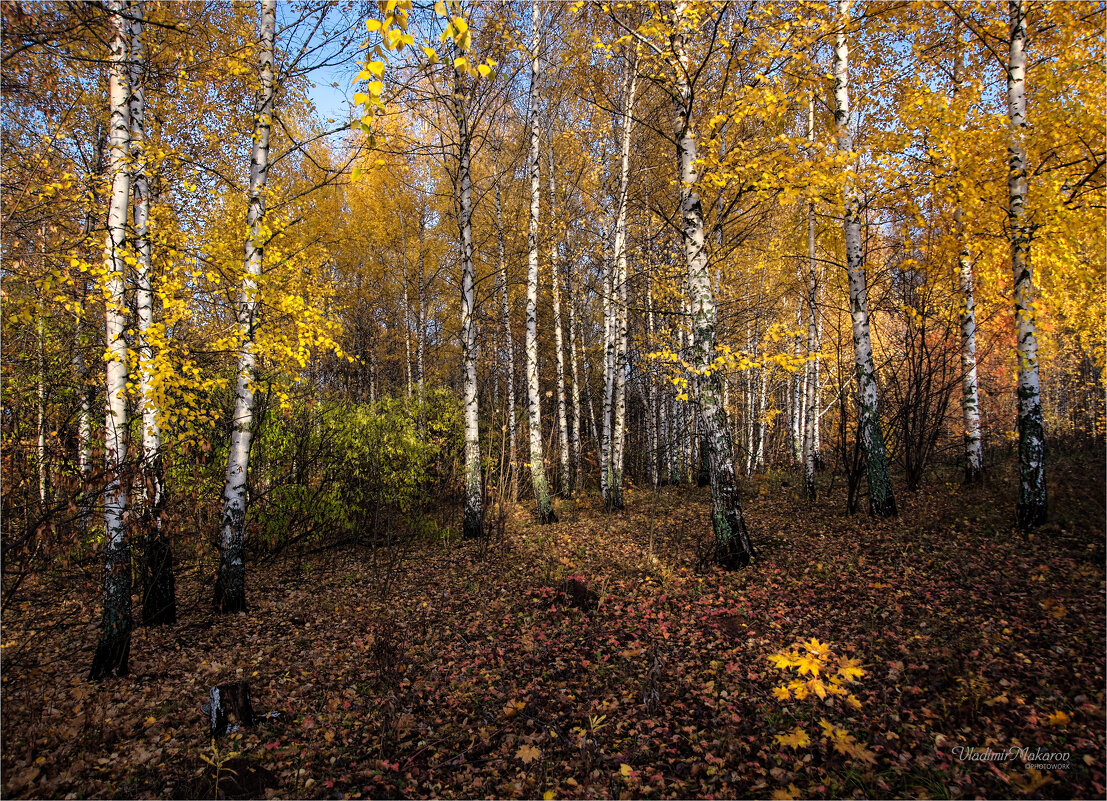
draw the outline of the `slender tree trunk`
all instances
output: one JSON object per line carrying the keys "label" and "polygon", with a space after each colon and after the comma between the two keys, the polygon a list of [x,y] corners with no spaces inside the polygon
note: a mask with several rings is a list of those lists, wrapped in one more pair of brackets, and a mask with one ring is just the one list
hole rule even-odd
{"label": "slender tree trunk", "polygon": [[1029,126],[1026,110],[1026,0],[1009,0],[1009,53],[1007,87],[1010,135],[1008,184],[1009,196],[1008,218],[1010,227],[1016,328],[1017,379],[1020,483],[1017,506],[1017,522],[1022,529],[1032,529],[1046,522],[1048,516],[1044,427],[1041,401],[1030,253],[1031,227],[1027,218],[1027,178],[1025,138]]}
{"label": "slender tree trunk", "polygon": [[554,522],[556,518],[553,512],[544,467],[538,362],[537,323],[537,297],[539,276],[538,263],[538,230],[540,177],[539,173],[540,159],[538,122],[538,79],[540,70],[539,43],[541,12],[539,2],[532,2],[531,62],[527,124],[530,140],[528,167],[530,171],[530,212],[528,238],[528,270],[526,320],[526,362],[529,414],[530,465],[536,502],[536,518],[542,523]]}
{"label": "slender tree trunk", "polygon": [[[816,230],[815,205],[812,199],[807,207],[808,280],[807,285],[808,333],[805,391],[804,484],[806,497],[813,502],[816,498],[815,470],[818,450],[817,435],[818,412],[817,403],[818,368],[817,353],[819,348],[817,295],[818,287],[818,277],[816,255]],[[809,147],[813,147],[814,137],[814,93],[808,97],[807,134]]]}
{"label": "slender tree trunk", "polygon": [[[588,416],[594,453],[597,457],[600,452],[600,434],[598,429],[593,387],[591,380],[590,369],[580,315],[578,315],[577,324],[578,328],[577,335],[580,346],[584,387],[588,404]],[[603,470],[601,465],[601,484]]]}
{"label": "slender tree trunk", "polygon": [[[866,456],[870,511],[874,516],[887,517],[896,515],[896,506],[888,466],[878,405],[877,384],[870,337],[867,286],[862,247],[860,208],[852,164],[848,161],[843,178],[845,210],[843,221],[858,390],[860,439]],[[852,159],[854,133],[850,117],[848,82],[848,50],[847,31],[850,21],[850,0],[839,0],[839,27],[837,32],[834,63],[835,87],[835,110],[839,151]]]}
{"label": "slender tree trunk", "polygon": [[568,248],[569,257],[566,261],[566,302],[568,307],[570,364],[572,380],[571,398],[572,408],[572,419],[570,437],[570,447],[572,454],[572,464],[570,493],[574,494],[579,490],[583,469],[581,446],[581,410],[580,377],[577,353],[577,326],[576,303],[573,286],[573,252],[571,242]]}
{"label": "slender tree trunk", "polygon": [[90,671],[90,679],[99,679],[111,674],[127,674],[132,621],[132,584],[130,544],[127,538],[125,519],[127,494],[122,475],[126,458],[126,390],[128,361],[127,348],[123,335],[126,327],[126,309],[124,297],[124,254],[130,183],[127,165],[129,144],[129,93],[128,66],[130,43],[129,23],[124,16],[131,4],[125,0],[106,0],[112,34],[109,61],[110,119],[109,126],[109,170],[111,185],[104,257],[105,321],[107,351],[105,413],[105,465],[107,480],[104,494],[105,514],[105,558],[104,603],[100,637]]}
{"label": "slender tree trunk", "polygon": [[475,324],[475,274],[471,223],[472,211],[470,150],[471,144],[467,104],[469,92],[463,87],[460,69],[454,68],[453,110],[458,129],[459,150],[457,196],[463,265],[461,311],[461,332],[463,353],[466,485],[466,501],[463,525],[464,537],[477,539],[483,535],[482,498],[482,480],[480,459],[476,329]]}
{"label": "slender tree trunk", "polygon": [[[78,469],[81,481],[79,516],[81,530],[86,532],[91,518],[90,486],[92,474],[92,400],[89,382],[89,368],[86,355],[87,338],[85,317],[89,283],[82,276],[79,280],[81,296],[80,309],[76,312],[74,341],[75,345],[71,358],[71,366],[78,379],[79,393],[78,422]],[[90,205],[84,219],[82,241],[87,242],[93,230],[98,198],[97,185],[104,169],[104,153],[106,145],[106,136],[101,125],[97,123],[97,141],[90,192]]]}
{"label": "slender tree trunk", "polygon": [[[792,460],[794,464],[802,464],[803,460],[803,373],[798,366],[792,374],[791,389],[791,416]],[[802,338],[800,332],[803,321],[803,309],[804,303],[802,298],[797,298],[796,313],[796,333],[793,338],[793,358],[798,364],[802,357]]]}
{"label": "slender tree trunk", "polygon": [[556,216],[556,190],[554,168],[554,151],[551,133],[548,151],[548,182],[550,217],[550,263],[552,294],[552,305],[555,339],[557,391],[557,411],[561,476],[561,496],[572,497],[568,423],[566,404],[566,395],[563,334],[558,265],[558,242]]}
{"label": "slender tree trunk", "polygon": [[516,500],[518,492],[517,447],[517,433],[515,399],[515,380],[514,341],[512,331],[507,279],[507,274],[501,191],[500,186],[501,175],[495,186],[495,208],[497,227],[498,261],[498,280],[501,297],[506,353],[508,457],[509,461],[508,477],[509,496],[512,503]]}
{"label": "slender tree trunk", "polygon": [[425,355],[426,333],[426,286],[425,282],[426,264],[426,245],[425,241],[426,219],[426,209],[421,207],[420,212],[419,257],[419,280],[417,300],[418,304],[417,321],[417,340],[416,351],[418,378],[417,388],[420,411],[420,420],[423,420],[425,401]]}
{"label": "slender tree trunk", "polygon": [[615,367],[615,320],[614,281],[615,269],[614,265],[615,253],[613,234],[609,232],[604,244],[603,281],[604,357],[604,382],[601,472],[601,489],[605,507],[609,509],[614,507],[613,488],[613,479],[612,420],[614,407]]}
{"label": "slender tree trunk", "polygon": [[406,236],[403,251],[403,273],[402,277],[403,287],[403,298],[402,315],[404,331],[405,361],[406,397],[410,400],[413,394],[413,376],[410,313],[410,305],[408,281],[408,274],[406,252]]}
{"label": "slender tree trunk", "polygon": [[[954,223],[958,246],[958,274],[959,288],[962,294],[961,323],[962,408],[965,431],[964,435],[965,453],[965,483],[979,483],[983,477],[983,457],[977,374],[975,316],[972,263],[969,241],[964,224],[964,210],[961,203],[962,192],[959,174],[955,173],[955,189],[959,201],[954,212]],[[954,101],[962,90],[964,68],[962,46],[962,32],[959,25],[955,32],[955,46],[953,82]],[[966,129],[962,122],[961,131]]]}
{"label": "slender tree trunk", "polygon": [[[37,447],[36,455],[38,486],[38,493],[43,509],[45,509],[47,494],[47,468],[45,426],[46,408],[45,369],[45,312],[41,293],[37,302],[37,311],[36,315],[37,329]],[[46,226],[43,222],[40,227],[41,267],[43,275],[47,275],[46,240]]]}
{"label": "slender tree trunk", "polygon": [[[644,372],[644,379],[646,386],[645,399],[646,403],[648,456],[647,461],[647,477],[651,485],[657,487],[659,483],[659,450],[657,390],[652,367]],[[655,336],[651,277],[652,259],[647,263],[646,280],[647,341],[647,350],[652,351]],[[647,253],[653,253],[651,248]]]}
{"label": "slender tree trunk", "polygon": [[615,509],[624,509],[623,488],[623,476],[625,465],[627,343],[628,312],[627,299],[628,270],[627,265],[627,210],[629,194],[630,152],[637,81],[637,55],[634,50],[624,54],[625,59],[622,92],[619,181],[613,247],[614,272],[612,284],[614,356],[613,364],[614,386],[611,456],[612,463],[608,507]]}
{"label": "slender tree trunk", "polygon": [[683,241],[693,330],[693,364],[696,370],[696,393],[706,433],[704,444],[708,450],[713,510],[712,516],[716,545],[716,559],[724,567],[733,568],[747,563],[754,556],[739,498],[731,446],[727,431],[725,412],[720,403],[718,373],[714,371],[716,310],[708,269],[701,202],[696,187],[696,142],[692,125],[693,97],[684,42],[684,25],[685,3],[679,0],[674,4],[672,33],[670,41],[674,57],[674,130],[677,146],[678,172]]}
{"label": "slender tree trunk", "polygon": [[269,143],[274,107],[274,78],[273,67],[275,36],[276,0],[262,0],[259,51],[260,94],[258,111],[255,115],[248,196],[247,226],[249,231],[245,244],[244,275],[238,311],[240,346],[237,369],[236,398],[226,472],[221,520],[220,560],[214,598],[215,610],[225,613],[246,611],[244,534],[247,505],[247,480],[254,421],[256,357],[254,343],[258,321],[257,284],[262,268],[264,240],[265,194],[269,169]]}
{"label": "slender tree trunk", "polygon": [[176,622],[175,588],[171,541],[163,523],[164,492],[163,488],[160,413],[154,387],[154,352],[150,341],[154,324],[154,295],[152,283],[151,243],[149,236],[149,189],[145,153],[145,58],[143,42],[143,8],[140,2],[131,5],[131,85],[130,108],[134,241],[136,260],[136,305],[139,341],[139,376],[142,422],[142,456],[139,478],[138,502],[141,510],[140,524],[143,538],[143,621],[147,626]]}

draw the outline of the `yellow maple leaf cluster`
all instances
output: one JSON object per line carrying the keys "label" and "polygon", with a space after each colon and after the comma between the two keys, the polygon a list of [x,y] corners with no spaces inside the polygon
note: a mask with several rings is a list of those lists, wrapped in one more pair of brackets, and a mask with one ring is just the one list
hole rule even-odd
{"label": "yellow maple leaf cluster", "polygon": [[844,702],[854,709],[860,709],[861,703],[846,687],[866,674],[858,661],[848,657],[835,655],[827,644],[812,638],[806,642],[798,643],[788,650],[772,654],[767,658],[779,669],[796,671],[797,677],[773,690],[774,695],[778,700],[785,701],[793,699],[804,700],[812,694],[823,700],[829,697],[842,698]]}

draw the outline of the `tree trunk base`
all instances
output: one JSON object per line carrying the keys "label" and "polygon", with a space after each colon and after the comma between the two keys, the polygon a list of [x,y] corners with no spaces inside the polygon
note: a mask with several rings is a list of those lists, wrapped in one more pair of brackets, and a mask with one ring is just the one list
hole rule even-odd
{"label": "tree trunk base", "polygon": [[160,533],[148,538],[145,549],[143,613],[143,625],[150,626],[168,624],[176,622],[175,583],[173,568],[172,550],[167,537]]}
{"label": "tree trunk base", "polygon": [[463,539],[470,540],[480,539],[484,537],[485,533],[479,516],[472,516],[467,514],[463,521],[463,529],[462,533]]}
{"label": "tree trunk base", "polygon": [[978,486],[983,484],[984,478],[984,472],[982,468],[966,466],[965,475],[963,483],[966,486]]}
{"label": "tree trunk base", "polygon": [[129,628],[122,631],[118,630],[106,633],[101,638],[97,646],[89,676],[90,680],[100,680],[110,675],[125,676],[128,672],[130,640],[130,632]]}
{"label": "tree trunk base", "polygon": [[1020,501],[1017,506],[1016,515],[1017,523],[1019,528],[1026,531],[1034,529],[1046,523],[1048,519],[1047,503],[1043,500],[1029,503]]}
{"label": "tree trunk base", "polygon": [[224,581],[224,576],[220,575],[216,584],[214,598],[214,607],[216,612],[224,614],[243,612],[247,611],[243,580],[234,582],[234,586]]}

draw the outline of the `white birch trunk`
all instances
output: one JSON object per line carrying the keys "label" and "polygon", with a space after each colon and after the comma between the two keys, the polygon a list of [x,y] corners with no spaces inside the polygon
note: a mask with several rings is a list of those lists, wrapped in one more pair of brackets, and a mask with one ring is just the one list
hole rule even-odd
{"label": "white birch trunk", "polygon": [[630,150],[637,79],[637,53],[626,53],[625,58],[622,92],[619,180],[613,246],[614,272],[612,282],[614,357],[612,366],[614,388],[611,445],[611,475],[609,489],[608,508],[624,509],[623,490],[623,477],[625,462],[627,340],[628,309],[627,304],[627,211],[629,192]]}
{"label": "white birch trunk", "polygon": [[569,258],[566,262],[566,302],[568,307],[569,325],[569,345],[572,386],[571,392],[572,418],[570,437],[570,447],[572,454],[572,467],[570,489],[571,494],[575,494],[580,486],[583,468],[581,445],[581,414],[580,373],[577,354],[577,326],[576,303],[573,286],[573,252],[571,242],[568,248]]}
{"label": "white birch trunk", "polygon": [[124,297],[125,246],[130,180],[127,166],[129,143],[129,88],[128,64],[130,45],[130,27],[124,16],[131,8],[127,0],[106,0],[112,34],[109,61],[110,118],[109,125],[109,172],[111,183],[104,257],[105,328],[107,356],[105,406],[105,554],[104,605],[100,636],[90,673],[90,679],[98,679],[114,673],[121,675],[127,673],[132,619],[132,585],[130,543],[127,538],[125,519],[127,493],[122,474],[126,458],[126,390],[128,363],[127,346],[123,336],[126,325],[126,309]]}
{"label": "white birch trunk", "polygon": [[[965,483],[979,483],[983,477],[983,453],[977,375],[975,309],[971,252],[964,224],[964,210],[961,203],[962,192],[959,174],[955,174],[958,203],[954,213],[955,234],[958,242],[958,282],[962,297],[960,320],[961,325],[962,407],[964,424],[965,466]],[[962,89],[964,68],[962,46],[962,32],[959,25],[955,32],[955,44],[953,92],[955,101]],[[963,121],[960,127],[964,133],[965,127]]]}
{"label": "white birch trunk", "polygon": [[163,498],[160,414],[154,386],[154,355],[150,340],[154,317],[151,245],[149,234],[149,183],[146,168],[145,143],[145,54],[143,42],[143,8],[141,3],[133,3],[131,9],[131,85],[130,110],[134,243],[136,262],[135,277],[138,338],[139,386],[142,421],[142,457],[139,475],[138,502],[140,506],[143,543],[143,621],[147,626],[176,622],[176,608],[171,543],[163,525]]}
{"label": "white birch trunk", "polygon": [[556,186],[554,170],[554,149],[551,135],[548,151],[548,182],[550,217],[550,264],[552,295],[551,294],[555,336],[557,395],[557,411],[559,444],[560,448],[559,457],[561,472],[561,496],[572,497],[568,424],[566,404],[566,395],[563,334],[558,263],[558,245],[556,215]]}
{"label": "white birch trunk", "polygon": [[514,348],[507,281],[507,272],[500,183],[502,174],[495,184],[495,208],[497,227],[498,261],[498,280],[501,298],[506,355],[507,405],[508,468],[507,482],[510,500],[514,502],[517,497],[518,482],[517,457],[517,431],[515,401],[515,371]]}
{"label": "white birch trunk", "polygon": [[[804,396],[803,387],[804,383],[803,376],[804,372],[798,366],[792,374],[791,389],[791,417],[792,459],[794,464],[802,464],[803,458],[803,402]],[[802,338],[799,332],[803,322],[803,304],[802,296],[797,298],[796,315],[796,333],[793,338],[793,357],[797,363],[801,359],[802,351]]]}
{"label": "white birch trunk", "polygon": [[[819,348],[817,295],[818,287],[818,277],[816,255],[816,230],[815,205],[813,199],[807,205],[807,229],[808,263],[807,297],[808,323],[807,356],[805,386],[804,487],[807,498],[813,502],[816,498],[815,470],[818,450],[817,437],[818,411],[817,407],[818,361],[817,353]],[[814,137],[814,93],[809,96],[807,119],[807,136],[809,147],[813,147]]]}
{"label": "white birch trunk", "polygon": [[544,467],[538,362],[537,325],[537,297],[539,277],[538,258],[538,225],[540,197],[540,159],[538,122],[538,80],[540,71],[539,44],[541,13],[539,2],[532,2],[531,58],[527,125],[530,141],[528,157],[528,168],[530,172],[530,210],[528,236],[528,268],[526,318],[526,362],[529,416],[530,465],[536,504],[536,516],[540,523],[555,522]]}
{"label": "white birch trunk", "polygon": [[738,494],[732,451],[725,420],[725,411],[720,405],[718,374],[712,371],[715,348],[716,309],[708,269],[701,202],[696,187],[696,142],[692,125],[693,97],[684,40],[687,25],[685,3],[679,0],[673,6],[671,45],[674,57],[673,70],[674,129],[677,151],[681,220],[693,331],[693,365],[697,371],[696,394],[705,431],[704,443],[708,451],[713,508],[712,519],[716,545],[716,559],[723,567],[735,567],[748,563],[753,554]]}
{"label": "white birch trunk", "polygon": [[878,404],[876,376],[871,344],[867,298],[867,282],[862,250],[860,207],[852,163],[854,133],[850,117],[848,82],[848,50],[847,31],[850,21],[851,0],[839,0],[834,66],[835,88],[835,114],[838,131],[838,150],[848,157],[843,177],[845,211],[843,221],[858,390],[859,406],[859,434],[866,457],[870,512],[876,517],[895,516],[896,508],[886,455]]}
{"label": "white birch trunk", "polygon": [[[46,396],[45,383],[45,312],[41,293],[38,298],[36,311],[37,333],[37,389],[36,394],[37,416],[37,445],[36,456],[39,500],[45,510],[47,495],[47,460],[46,456],[45,417]],[[40,249],[42,275],[47,275],[46,242],[46,226],[44,222],[40,227]]]}
{"label": "white birch trunk", "polygon": [[1021,528],[1032,529],[1047,521],[1047,499],[1044,426],[1042,411],[1033,298],[1033,285],[1030,252],[1031,229],[1027,216],[1027,171],[1025,139],[1029,126],[1026,110],[1026,0],[1009,0],[1009,53],[1007,87],[1010,136],[1008,181],[1009,201],[1008,217],[1011,237],[1018,371],[1017,379],[1020,483],[1017,506],[1017,522]]}
{"label": "white birch trunk", "polygon": [[244,546],[248,466],[253,431],[255,396],[254,386],[256,362],[254,340],[258,323],[257,283],[262,268],[266,186],[269,168],[269,144],[274,106],[274,59],[276,0],[262,0],[259,48],[260,97],[254,124],[251,155],[243,281],[237,313],[240,340],[237,371],[235,405],[223,496],[220,542],[220,561],[214,601],[215,610],[226,613],[244,611],[246,607]]}
{"label": "white birch trunk", "polygon": [[420,410],[420,420],[423,420],[425,401],[425,356],[426,334],[426,286],[425,282],[426,264],[426,245],[425,240],[426,218],[426,208],[420,208],[419,269],[417,340],[416,351],[418,378],[418,398]]}
{"label": "white birch trunk", "polygon": [[458,131],[459,154],[457,184],[457,200],[463,264],[461,310],[461,329],[464,379],[465,465],[466,500],[463,524],[463,535],[469,539],[483,536],[482,481],[480,460],[476,330],[475,325],[475,270],[472,239],[471,139],[467,107],[468,91],[462,84],[461,71],[455,67],[454,76],[453,110]]}
{"label": "white birch trunk", "polygon": [[[645,398],[647,407],[647,440],[648,444],[647,475],[650,484],[655,487],[659,485],[659,450],[657,392],[652,365],[650,369],[644,371],[646,386]],[[652,351],[655,336],[652,291],[650,283],[652,264],[652,258],[647,265],[646,275],[647,351]],[[651,248],[647,253],[653,253]]]}

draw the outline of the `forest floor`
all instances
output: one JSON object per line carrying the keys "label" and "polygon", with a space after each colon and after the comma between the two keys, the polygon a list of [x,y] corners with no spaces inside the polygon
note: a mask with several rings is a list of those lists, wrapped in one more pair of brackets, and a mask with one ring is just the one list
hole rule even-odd
{"label": "forest floor", "polygon": [[[134,635],[130,675],[94,684],[86,681],[99,613],[95,571],[79,587],[44,577],[25,587],[3,613],[3,796],[8,797],[545,797],[1105,797],[1104,464],[1073,459],[1051,466],[1053,523],[1030,537],[1012,531],[1012,475],[997,470],[983,488],[963,489],[954,479],[898,496],[902,514],[891,522],[844,514],[841,489],[809,507],[791,475],[773,474],[745,484],[746,511],[761,559],[743,571],[724,573],[696,564],[707,526],[708,497],[703,488],[629,489],[626,511],[606,515],[594,495],[559,505],[560,523],[537,527],[520,505],[489,545],[422,538],[389,550],[331,553],[306,562],[275,561],[248,572],[250,612],[221,618],[210,613],[210,585],[193,569],[179,576],[180,622]],[[200,707],[210,687],[239,677],[250,683],[255,711],[280,711],[279,717],[212,742]],[[860,708],[817,690],[829,687],[840,660],[857,659],[864,673],[847,686]],[[802,640],[821,658],[821,673],[769,660]],[[1063,769],[1035,769],[1042,752],[1067,754]],[[804,700],[779,698],[791,680],[812,691]]]}

